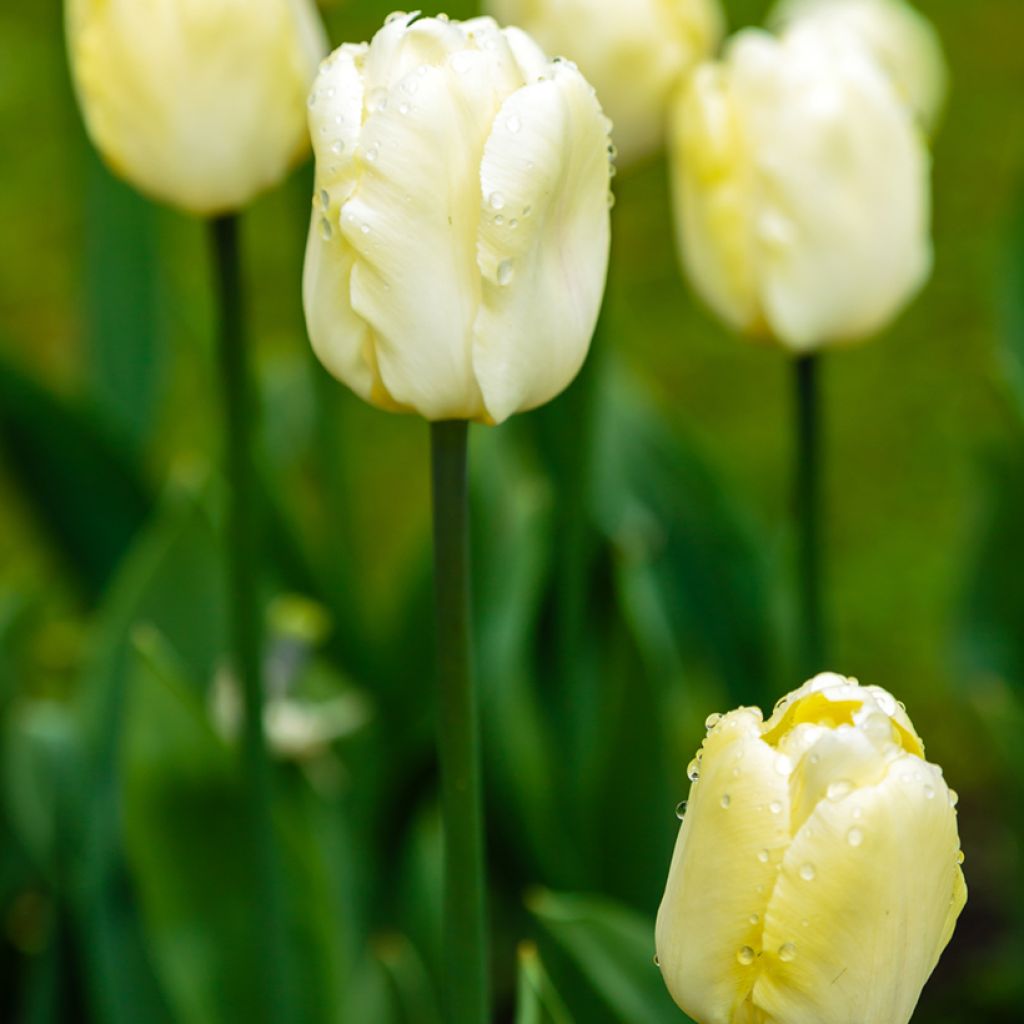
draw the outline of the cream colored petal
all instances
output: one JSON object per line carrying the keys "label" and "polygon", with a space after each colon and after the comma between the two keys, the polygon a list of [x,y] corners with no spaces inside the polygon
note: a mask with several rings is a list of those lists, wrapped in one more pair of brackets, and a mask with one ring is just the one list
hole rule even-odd
{"label": "cream colored petal", "polygon": [[670,138],[670,168],[679,252],[694,288],[707,304],[733,328],[748,333],[758,333],[764,325],[758,288],[756,254],[750,226],[755,215],[752,160],[741,110],[734,101],[728,72],[721,64],[706,64],[698,68],[672,112],[673,127]]}
{"label": "cream colored petal", "polygon": [[310,0],[221,0],[178,2],[159,0],[88,2],[78,0],[68,5],[68,46],[76,88],[91,137],[113,170],[145,193],[193,212],[210,214],[237,209],[283,177],[288,168],[308,150],[304,101],[324,44]]}
{"label": "cream colored petal", "polygon": [[906,1024],[938,956],[934,937],[942,935],[958,885],[956,824],[947,789],[937,768],[905,753],[892,763],[883,781],[839,800],[823,800],[797,835],[784,858],[766,915],[751,1003],[769,1019],[794,1024],[848,1024],[852,1021],[884,1021],[888,1024]]}
{"label": "cream colored petal", "polygon": [[462,50],[441,67],[422,65],[395,85],[386,107],[370,114],[363,128],[360,156],[362,166],[359,187],[342,209],[341,231],[359,255],[352,275],[352,306],[374,331],[378,364],[384,384],[395,401],[431,419],[481,418],[486,414],[471,362],[473,331],[481,298],[481,281],[475,258],[480,208],[479,167],[485,141],[501,100],[495,89],[492,65],[482,52]]}
{"label": "cream colored petal", "polygon": [[441,66],[453,54],[466,47],[465,35],[459,24],[434,18],[420,18],[415,14],[395,14],[388,18],[384,26],[377,32],[372,41],[364,70],[370,112],[374,111],[396,85],[420,66]]}
{"label": "cream colored petal", "polygon": [[702,1024],[731,1024],[755,982],[758,969],[754,951],[759,948],[764,912],[777,876],[777,866],[789,842],[788,776],[777,752],[759,739],[761,724],[758,713],[742,709],[726,716],[705,740],[699,779],[692,787],[657,921],[657,949],[662,974],[677,1004]]}
{"label": "cream colored petal", "polygon": [[795,350],[806,351],[831,341],[856,340],[882,328],[925,281],[931,266],[929,227],[930,188],[928,152],[910,114],[876,64],[858,48],[837,44],[831,34],[800,24],[778,44],[755,32],[740,40],[731,50],[732,88],[745,113],[746,131],[756,157],[757,211],[753,222],[762,308],[775,336]]}
{"label": "cream colored petal", "polygon": [[555,65],[552,78],[520,89],[505,100],[486,145],[481,171],[481,208],[478,262],[483,278],[482,302],[474,331],[473,363],[490,419],[498,423],[514,413],[540,405],[561,392],[576,375],[585,358],[600,310],[607,269],[610,239],[608,138],[601,109],[584,79],[570,67]]}

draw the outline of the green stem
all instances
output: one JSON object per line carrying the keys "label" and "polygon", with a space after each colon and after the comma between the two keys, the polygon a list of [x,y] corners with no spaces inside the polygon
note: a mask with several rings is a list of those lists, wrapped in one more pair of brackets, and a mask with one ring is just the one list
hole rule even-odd
{"label": "green stem", "polygon": [[798,610],[799,616],[799,668],[801,680],[826,669],[825,617],[823,603],[822,570],[822,509],[819,356],[810,355],[799,358],[795,363],[795,454],[794,499],[798,528],[797,560],[799,588]]}
{"label": "green stem", "polygon": [[227,586],[231,662],[244,697],[243,752],[244,781],[253,865],[253,931],[258,965],[251,983],[260,987],[265,1020],[274,1024],[288,1022],[290,1013],[283,892],[273,830],[272,805],[273,778],[263,723],[264,687],[262,673],[263,630],[260,591],[260,549],[257,514],[257,490],[253,451],[253,427],[257,415],[252,394],[244,323],[237,218],[223,215],[210,222],[219,309],[218,340],[219,369],[225,418],[225,467],[228,486],[226,530]]}
{"label": "green stem", "polygon": [[484,843],[478,703],[473,681],[471,646],[467,472],[468,424],[464,421],[448,421],[431,424],[436,615],[439,682],[438,734],[445,847],[444,882],[445,1014],[446,1024],[484,1024],[489,1019],[488,976],[489,970],[484,869]]}

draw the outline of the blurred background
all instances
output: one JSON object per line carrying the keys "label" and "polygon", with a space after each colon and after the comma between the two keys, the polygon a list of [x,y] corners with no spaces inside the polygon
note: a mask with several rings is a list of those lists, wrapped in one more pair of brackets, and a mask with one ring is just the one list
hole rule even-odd
{"label": "blurred background", "polygon": [[[87,143],[69,85],[58,0],[9,0],[0,10],[0,1021],[227,1022],[259,1020],[248,983],[251,915],[234,743],[238,698],[222,669],[220,420],[212,369],[208,244],[202,224],[148,203],[109,176]],[[800,683],[791,667],[790,364],[782,353],[736,341],[695,301],[678,272],[660,160],[618,179],[609,298],[590,366],[592,400],[575,387],[545,411],[472,436],[478,664],[484,702],[490,863],[501,1020],[513,1020],[517,946],[536,950],[575,1021],[679,1021],[653,964],[653,923],[678,822],[674,815],[708,712],[773,700]],[[896,692],[958,792],[970,902],[913,1020],[922,1024],[1018,1021],[1024,989],[1024,296],[1024,6],[1017,0],[935,0],[918,5],[939,27],[952,71],[952,98],[934,151],[936,267],[932,283],[886,336],[824,358],[831,668]],[[372,411],[319,371],[304,335],[299,288],[312,176],[306,167],[243,218],[247,289],[260,375],[269,640],[266,654],[295,959],[302,984],[294,1020],[437,1024],[440,874],[433,726],[427,430],[421,421]],[[561,643],[566,551],[585,561],[584,656],[568,658]],[[392,5],[365,0],[324,4],[333,43],[369,38]],[[768,4],[728,0],[730,27],[759,22]],[[593,417],[593,457],[579,460],[573,430]],[[453,18],[475,13],[472,3],[450,3]]]}

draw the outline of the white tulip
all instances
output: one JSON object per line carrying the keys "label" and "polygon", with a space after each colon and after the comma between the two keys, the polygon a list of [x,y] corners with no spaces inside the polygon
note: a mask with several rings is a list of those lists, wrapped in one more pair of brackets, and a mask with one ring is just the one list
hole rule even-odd
{"label": "white tulip", "polygon": [[192,212],[207,215],[236,211],[277,181],[308,152],[304,103],[318,64],[328,46],[313,0],[66,0],[68,51],[76,90],[90,136],[112,170],[145,194]]}
{"label": "white tulip", "polygon": [[830,343],[858,340],[882,328],[924,283],[931,269],[929,154],[913,117],[873,58],[828,32],[800,23],[778,38],[756,29],[739,33],[721,61],[698,68],[675,110],[672,167],[679,245],[691,279],[700,296],[730,325],[749,334],[767,336],[801,354]]}
{"label": "white tulip", "polygon": [[756,707],[709,717],[707,739],[688,772],[692,785],[657,923],[657,951],[662,974],[675,1001],[700,1024],[908,1024],[922,988],[951,937],[966,899],[953,791],[948,788],[939,767],[924,760],[924,747],[903,707],[886,690],[824,673],[785,698],[766,722]]}
{"label": "white tulip", "polygon": [[698,62],[710,56],[722,37],[725,22],[719,0],[631,0],[617,3],[606,0],[488,0],[488,9],[500,22],[518,25],[530,33],[547,52],[562,55],[577,62],[598,93],[599,99],[614,125],[613,134],[622,165],[632,164],[663,148],[668,108],[674,90]]}
{"label": "white tulip", "polygon": [[586,357],[603,295],[609,251],[609,127],[592,89],[572,63],[549,60],[522,31],[501,29],[488,17],[462,23],[394,14],[369,45],[344,45],[324,63],[311,95],[310,123],[316,158],[316,193],[306,258],[304,295],[307,324],[315,350],[327,369],[370,403],[393,410],[415,411],[430,420],[470,419],[493,423],[552,399],[572,381]]}

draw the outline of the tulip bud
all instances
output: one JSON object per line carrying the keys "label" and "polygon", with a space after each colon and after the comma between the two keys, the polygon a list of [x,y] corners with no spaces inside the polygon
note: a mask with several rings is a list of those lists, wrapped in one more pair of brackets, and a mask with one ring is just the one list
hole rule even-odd
{"label": "tulip bud", "polygon": [[901,0],[781,0],[768,22],[779,28],[784,28],[798,20],[810,21],[842,33],[867,49],[891,78],[898,91],[915,112],[926,130],[934,129],[943,108],[948,88],[948,75],[940,39],[933,25],[918,10]]}
{"label": "tulip bud", "polygon": [[392,410],[414,411],[431,420],[471,419],[494,423],[550,400],[570,383],[584,360],[595,327],[607,270],[610,236],[608,126],[592,89],[572,63],[548,60],[526,34],[482,18],[461,23],[402,14],[391,16],[369,45],[344,45],[324,63],[310,99],[310,124],[316,159],[316,186],[304,277],[304,301],[308,328],[315,351],[328,370],[368,402]]}
{"label": "tulip bud", "polygon": [[280,179],[308,151],[304,102],[318,63],[328,46],[313,0],[67,0],[67,37],[73,78],[90,137],[112,170],[144,193],[193,213],[209,215],[237,210]]}
{"label": "tulip bud", "polygon": [[924,760],[924,747],[905,711],[886,690],[824,673],[781,700],[767,723],[756,707],[708,718],[708,737],[688,772],[692,785],[657,922],[657,952],[664,979],[676,1002],[700,1024],[907,1024],[923,986],[948,942],[966,899],[953,791],[947,788],[940,768]]}
{"label": "tulip bud", "polygon": [[696,64],[710,55],[723,35],[724,19],[719,0],[641,0],[626,5],[600,0],[489,0],[488,9],[503,23],[521,25],[549,53],[562,54],[576,62],[596,88],[603,106],[613,123],[615,141],[622,164],[633,163],[658,151],[664,143],[668,108],[673,91]]}
{"label": "tulip bud", "polygon": [[754,335],[768,335],[796,352],[806,352],[826,344],[857,340],[881,328],[921,286],[931,269],[929,155],[913,117],[873,58],[832,34],[801,23],[779,38],[751,29],[736,35],[722,62],[704,64],[694,74],[675,111],[672,168],[679,243],[690,279],[709,305],[733,327]]}

